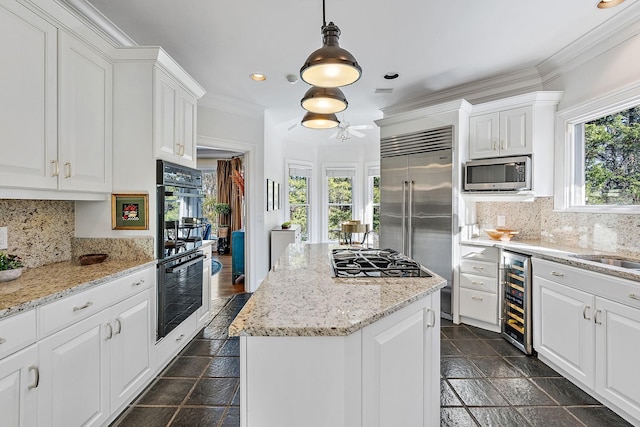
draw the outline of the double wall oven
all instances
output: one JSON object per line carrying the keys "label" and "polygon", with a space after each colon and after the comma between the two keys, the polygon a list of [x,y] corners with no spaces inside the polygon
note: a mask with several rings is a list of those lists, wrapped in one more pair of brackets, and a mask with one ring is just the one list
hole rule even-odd
{"label": "double wall oven", "polygon": [[201,171],[158,160],[157,165],[157,226],[158,286],[157,311],[158,319],[157,340],[161,339],[174,329],[202,305],[203,262],[205,257],[201,250],[203,226],[201,219],[203,196]]}

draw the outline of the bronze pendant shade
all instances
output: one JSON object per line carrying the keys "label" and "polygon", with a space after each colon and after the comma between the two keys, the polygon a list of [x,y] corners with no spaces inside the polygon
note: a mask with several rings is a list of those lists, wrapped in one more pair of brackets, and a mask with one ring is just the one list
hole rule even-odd
{"label": "bronze pendant shade", "polygon": [[333,128],[339,125],[339,121],[335,114],[321,114],[317,113],[307,112],[303,118],[301,124],[305,127],[313,129],[326,129]]}
{"label": "bronze pendant shade", "polygon": [[348,102],[342,91],[338,88],[323,88],[312,86],[305,94],[301,101],[301,106],[306,110],[313,113],[331,114],[343,111],[347,108]]}
{"label": "bronze pendant shade", "polygon": [[362,71],[354,56],[349,52],[339,46],[340,29],[333,22],[329,22],[329,24],[322,27],[323,39],[323,46],[319,49],[315,51],[308,57],[300,71],[301,78],[306,82],[311,85],[324,88],[345,86],[353,83],[360,78]]}

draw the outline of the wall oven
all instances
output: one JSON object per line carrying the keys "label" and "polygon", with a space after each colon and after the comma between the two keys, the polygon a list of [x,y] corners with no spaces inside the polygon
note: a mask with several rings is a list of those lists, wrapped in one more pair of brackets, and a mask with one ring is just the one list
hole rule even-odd
{"label": "wall oven", "polygon": [[503,250],[502,255],[501,277],[502,303],[501,332],[503,337],[527,355],[531,355],[533,351],[532,343],[531,294],[531,262],[529,256]]}
{"label": "wall oven", "polygon": [[202,304],[203,268],[204,254],[198,249],[202,244],[202,236],[204,225],[201,219],[203,197],[201,171],[159,160],[157,164],[157,236],[158,278],[157,339],[161,339],[199,308]]}

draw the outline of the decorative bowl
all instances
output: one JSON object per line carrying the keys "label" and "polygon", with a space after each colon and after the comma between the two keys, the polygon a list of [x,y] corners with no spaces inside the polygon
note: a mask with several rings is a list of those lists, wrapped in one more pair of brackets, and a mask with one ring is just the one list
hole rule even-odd
{"label": "decorative bowl", "polygon": [[108,256],[108,254],[85,254],[78,257],[81,266],[82,265],[90,265],[100,263],[104,261],[105,261]]}
{"label": "decorative bowl", "polygon": [[0,282],[6,282],[14,280],[20,277],[22,273],[23,268],[18,268],[16,269],[4,270],[0,271]]}
{"label": "decorative bowl", "polygon": [[513,236],[518,234],[519,232],[514,230],[506,229],[485,229],[484,231],[491,239],[495,240],[510,241]]}

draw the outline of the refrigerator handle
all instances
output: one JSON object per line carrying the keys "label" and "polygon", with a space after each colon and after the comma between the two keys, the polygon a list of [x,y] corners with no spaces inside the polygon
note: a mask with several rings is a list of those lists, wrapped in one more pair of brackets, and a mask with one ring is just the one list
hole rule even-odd
{"label": "refrigerator handle", "polygon": [[403,199],[402,202],[402,252],[406,254],[406,233],[407,203],[407,193],[408,181],[403,181],[402,195]]}
{"label": "refrigerator handle", "polygon": [[414,181],[410,181],[408,188],[409,199],[408,208],[408,231],[407,235],[408,241],[408,247],[407,256],[411,258],[413,257],[412,252],[412,237],[413,231],[412,227],[413,205],[413,191]]}

